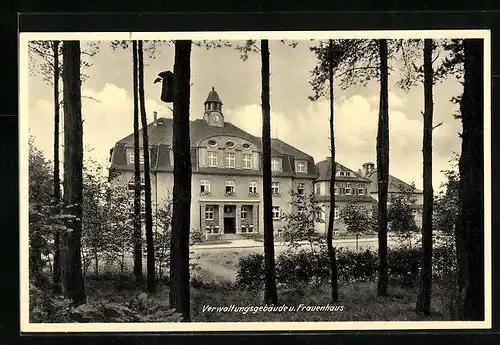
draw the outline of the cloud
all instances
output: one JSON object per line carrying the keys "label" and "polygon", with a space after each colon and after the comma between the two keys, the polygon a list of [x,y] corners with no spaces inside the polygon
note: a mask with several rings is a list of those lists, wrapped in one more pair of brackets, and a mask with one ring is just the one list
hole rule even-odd
{"label": "cloud", "polygon": [[[107,83],[100,91],[87,88],[82,89],[82,95],[89,98],[82,98],[83,139],[85,147],[93,150],[85,152],[88,157],[104,162],[109,158],[109,150],[114,146],[115,142],[128,135],[133,131],[133,102],[130,94],[113,84]],[[53,156],[53,103],[45,100],[38,100],[29,110],[29,122],[30,134],[35,137],[37,147],[44,151],[48,158]],[[147,99],[146,108],[148,116],[148,122],[152,121],[154,110],[164,109],[164,106],[155,101]],[[62,134],[64,122],[61,114],[61,125],[60,129]],[[61,133],[61,156],[64,138]]]}
{"label": "cloud", "polygon": [[[377,95],[365,97],[358,94],[338,100],[335,106],[335,134],[336,160],[354,170],[359,169],[364,162],[369,161],[376,162],[376,143],[378,119],[378,105],[372,101]],[[329,148],[329,102],[325,100],[309,104],[305,111],[286,114],[282,112],[271,112],[271,121],[272,135],[281,139],[312,155],[317,163],[330,155]],[[414,181],[417,187],[422,188],[422,120],[409,119],[400,105],[404,104],[402,98],[392,97],[397,100],[390,107],[389,123],[390,127],[390,173],[408,182]],[[232,109],[228,109],[226,115],[227,120],[257,136],[261,136],[261,107],[257,103]],[[434,144],[434,178],[436,187],[444,180],[440,170],[448,168],[451,155],[450,147],[456,147],[456,141],[443,131]]]}

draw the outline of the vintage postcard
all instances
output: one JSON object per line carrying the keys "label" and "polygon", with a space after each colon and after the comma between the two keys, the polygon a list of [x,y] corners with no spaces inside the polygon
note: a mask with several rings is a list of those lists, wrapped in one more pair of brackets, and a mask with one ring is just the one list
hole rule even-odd
{"label": "vintage postcard", "polygon": [[491,328],[490,32],[486,30],[447,30],[439,31],[388,31],[20,33],[20,299],[22,332],[123,332],[475,329]]}

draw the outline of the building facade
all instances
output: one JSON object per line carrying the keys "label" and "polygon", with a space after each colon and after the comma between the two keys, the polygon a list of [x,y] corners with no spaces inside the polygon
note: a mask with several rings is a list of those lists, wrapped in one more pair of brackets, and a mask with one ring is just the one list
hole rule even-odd
{"label": "building facade", "polygon": [[[388,206],[391,202],[391,198],[400,196],[406,193],[409,196],[414,200],[414,205],[413,205],[415,222],[418,227],[422,228],[423,204],[423,192],[412,185],[392,175],[389,175],[388,194]],[[362,169],[361,171],[364,177],[368,178],[371,182],[370,193],[373,199],[378,201],[378,184],[377,171],[374,163],[370,162],[367,162],[362,165]]]}
{"label": "building facade", "polygon": [[[351,202],[357,202],[360,206],[365,207],[367,212],[370,217],[375,201],[371,195],[370,189],[372,181],[358,172],[356,172],[339,163],[336,163],[335,184],[335,204],[334,235],[346,233],[348,229],[342,219],[342,210]],[[326,232],[328,224],[330,211],[330,181],[332,173],[332,168],[331,159],[329,156],[327,159],[317,163],[318,177],[315,181],[314,185],[316,197],[322,208],[322,220],[325,222],[317,222],[316,229],[320,232]]]}
{"label": "building facade", "polygon": [[[212,88],[204,104],[204,113],[202,117],[190,122],[192,177],[191,227],[200,229],[208,235],[233,233],[238,234],[263,232],[262,165],[261,139],[224,120],[221,101],[216,91]],[[312,193],[314,186],[314,181],[318,176],[317,168],[311,156],[278,139],[272,139],[272,179],[274,228],[277,232],[283,227],[282,214],[291,212],[292,190],[305,194]],[[155,117],[154,122],[148,125],[151,183],[153,209],[160,207],[171,195],[173,187],[172,119]],[[110,174],[112,182],[129,186],[133,193],[134,169],[134,160],[133,133],[117,142],[111,152],[111,163]],[[143,162],[142,131],[140,135],[141,151],[141,172]]]}

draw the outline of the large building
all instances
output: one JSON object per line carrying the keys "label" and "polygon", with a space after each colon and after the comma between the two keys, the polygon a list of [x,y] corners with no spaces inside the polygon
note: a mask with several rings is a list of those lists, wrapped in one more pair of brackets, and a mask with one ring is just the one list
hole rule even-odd
{"label": "large building", "polygon": [[[191,227],[200,229],[208,234],[263,232],[262,166],[261,138],[254,136],[232,124],[225,121],[220,97],[212,87],[204,104],[204,114],[190,123],[192,179]],[[314,180],[319,176],[313,157],[278,139],[272,139],[272,182],[274,227],[277,232],[283,227],[282,214],[291,212],[291,200],[290,189],[307,195],[313,191]],[[148,124],[152,198],[153,207],[160,207],[173,190],[172,119],[155,117],[153,123]],[[134,162],[133,133],[117,142],[111,152],[111,174],[114,182],[133,186],[134,174]],[[140,134],[141,151],[140,162],[143,162],[142,134]]]}

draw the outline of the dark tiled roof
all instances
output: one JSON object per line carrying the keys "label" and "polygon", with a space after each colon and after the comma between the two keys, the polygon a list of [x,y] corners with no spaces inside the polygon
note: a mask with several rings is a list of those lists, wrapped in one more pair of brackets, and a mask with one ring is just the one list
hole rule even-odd
{"label": "dark tiled roof", "polygon": [[[351,172],[351,176],[335,176],[335,181],[342,181],[365,182],[370,182],[371,180],[352,170],[341,164],[337,162],[336,165],[338,170]],[[332,169],[331,159],[327,159],[317,163],[316,165],[318,172],[319,176],[317,181],[330,181],[331,177]]]}
{"label": "dark tiled roof", "polygon": [[222,103],[217,92],[215,90],[213,86],[212,89],[209,93],[205,102],[205,103],[210,102],[214,102],[222,104]]}
{"label": "dark tiled roof", "polygon": [[[252,143],[260,152],[262,144],[261,138],[253,135],[236,126],[229,122],[225,122],[223,127],[208,126],[204,119],[197,119],[190,122],[190,135],[191,155],[193,172],[203,172],[208,173],[211,168],[197,168],[197,161],[196,148],[201,141],[212,136],[229,136],[242,138]],[[170,118],[159,118],[156,122],[148,124],[148,133],[150,146],[152,147],[151,158],[151,166],[153,170],[162,171],[172,171],[169,152],[172,144],[172,130],[173,120]],[[288,144],[278,139],[271,139],[271,146],[272,155],[282,157],[282,162],[283,172],[272,173],[276,176],[295,176],[295,159],[306,160],[308,168],[307,173],[296,174],[299,178],[316,178],[318,174],[312,157]],[[133,164],[127,164],[126,149],[133,147],[134,140],[132,133],[116,143],[111,156],[112,167],[116,169],[133,170]],[[243,175],[253,173],[240,169],[236,172]],[[213,173],[222,172],[226,173],[224,169],[216,168]],[[139,132],[140,145],[142,148],[142,131]]]}
{"label": "dark tiled roof", "polygon": [[[388,193],[401,193],[401,189],[399,188],[404,188],[406,189],[411,188],[413,187],[409,184],[391,175],[389,175],[389,180]],[[366,176],[372,181],[371,185],[370,190],[372,193],[376,193],[378,190],[377,173],[377,169],[374,169]],[[420,190],[415,188],[414,193],[424,193]]]}

